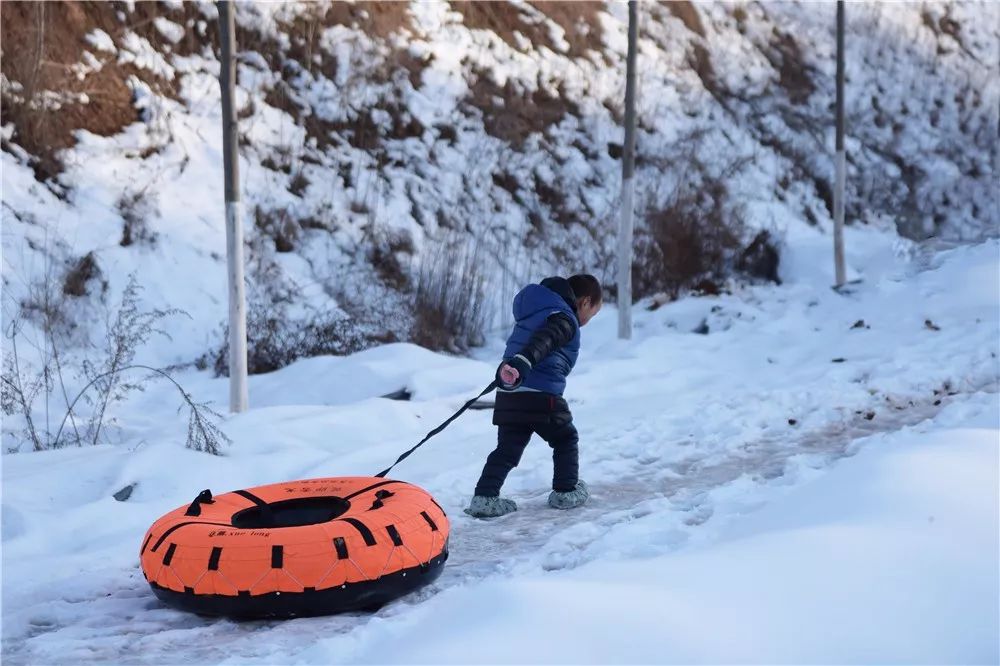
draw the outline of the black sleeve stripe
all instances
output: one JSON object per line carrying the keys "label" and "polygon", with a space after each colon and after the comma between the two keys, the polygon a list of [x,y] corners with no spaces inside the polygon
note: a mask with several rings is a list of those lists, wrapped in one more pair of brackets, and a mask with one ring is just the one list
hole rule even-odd
{"label": "black sleeve stripe", "polygon": [[560,311],[549,316],[543,326],[536,330],[521,353],[534,365],[542,360],[555,349],[563,346],[569,342],[575,334],[575,325],[568,315]]}

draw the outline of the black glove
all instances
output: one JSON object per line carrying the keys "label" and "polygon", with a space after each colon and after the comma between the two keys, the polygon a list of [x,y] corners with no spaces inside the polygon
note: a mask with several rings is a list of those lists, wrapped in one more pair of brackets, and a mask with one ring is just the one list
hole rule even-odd
{"label": "black glove", "polygon": [[[499,387],[509,390],[515,389],[520,386],[525,377],[532,367],[530,363],[524,356],[517,355],[512,358],[504,360],[498,367],[496,374],[496,381]],[[500,371],[504,365],[509,365],[518,372],[518,379],[512,384],[508,384],[502,379]]]}

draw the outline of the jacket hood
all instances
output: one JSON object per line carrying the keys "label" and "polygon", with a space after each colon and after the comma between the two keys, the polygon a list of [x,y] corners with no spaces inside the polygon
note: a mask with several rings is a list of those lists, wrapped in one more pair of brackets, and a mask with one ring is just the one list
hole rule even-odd
{"label": "jacket hood", "polygon": [[564,299],[570,307],[574,313],[577,313],[576,296],[567,279],[560,277],[549,277],[542,280],[540,284],[554,292]]}

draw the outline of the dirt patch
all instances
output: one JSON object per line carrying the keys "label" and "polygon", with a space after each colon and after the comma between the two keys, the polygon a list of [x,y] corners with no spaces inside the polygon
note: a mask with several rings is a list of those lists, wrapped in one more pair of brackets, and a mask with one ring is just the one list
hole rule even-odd
{"label": "dirt patch", "polygon": [[562,190],[557,186],[553,186],[546,182],[535,173],[534,180],[535,192],[540,203],[548,208],[552,219],[561,225],[566,226],[570,225],[573,221],[574,217],[568,209],[566,196]]}
{"label": "dirt patch", "polygon": [[707,91],[724,106],[728,93],[717,78],[708,49],[701,42],[691,42],[687,58],[688,64],[696,73]]}
{"label": "dirt patch", "polygon": [[527,6],[536,10],[562,28],[568,47],[566,51],[558,47],[547,24],[536,15],[516,3],[501,1],[481,1],[453,0],[449,5],[462,16],[464,24],[471,29],[492,31],[511,47],[521,51],[525,51],[525,41],[535,47],[544,47],[558,53],[565,52],[572,58],[584,57],[591,51],[602,51],[603,46],[602,33],[598,13],[604,10],[604,3],[592,1],[557,1],[547,0],[528,2]]}
{"label": "dirt patch", "polygon": [[[408,2],[389,0],[380,2],[332,2],[327,6],[309,5],[306,11],[287,21],[278,22],[282,32],[290,36],[290,48],[282,56],[296,61],[305,69],[312,72],[317,66],[331,78],[336,69],[335,57],[320,46],[320,39],[324,30],[334,26],[342,26],[354,29],[381,40],[387,40],[391,35],[414,31]],[[404,56],[400,55],[400,64],[409,70],[419,69],[420,61],[412,57],[404,63]],[[401,50],[400,54],[408,54],[406,50]],[[273,46],[268,50],[275,50]]]}
{"label": "dirt patch", "polygon": [[604,3],[591,1],[575,1],[543,0],[528,3],[540,11],[563,29],[565,39],[569,46],[568,55],[573,58],[584,58],[591,51],[603,52],[603,31],[597,15],[604,10]]}
{"label": "dirt patch", "polygon": [[341,25],[362,30],[367,34],[384,40],[391,35],[406,31],[413,32],[412,18],[409,11],[409,2],[393,0],[371,1],[350,2],[334,1],[324,15],[324,24],[329,25]]}
{"label": "dirt patch", "polygon": [[[293,116],[321,151],[337,145],[341,139],[353,147],[380,155],[385,140],[421,137],[425,128],[399,101],[407,82],[414,88],[420,88],[423,72],[430,64],[432,58],[415,56],[404,44],[390,44],[389,35],[413,29],[407,2],[335,2],[326,8],[315,6],[290,21],[282,22],[283,31],[292,36],[287,49],[258,35],[252,38],[258,40],[271,70],[281,74],[282,80],[273,88],[265,92],[264,102]],[[349,100],[356,86],[359,93],[381,87],[381,95],[362,108],[351,109],[340,119],[321,118],[309,106],[302,106],[298,95],[292,93],[300,71],[308,71],[314,76],[334,80],[341,63],[321,46],[320,38],[325,28],[340,24],[385,40],[389,48],[387,52],[351,58],[349,81],[338,86]]]}
{"label": "dirt patch", "polygon": [[804,104],[815,90],[815,86],[810,73],[804,62],[802,53],[797,41],[791,34],[775,28],[772,33],[768,48],[764,49],[764,54],[771,64],[779,72],[779,84],[787,93],[790,101],[794,104]]}
{"label": "dirt patch", "polygon": [[89,292],[88,286],[91,281],[102,279],[102,272],[94,254],[90,252],[77,260],[69,269],[63,280],[63,293],[69,296],[78,297],[86,296]]}
{"label": "dirt patch", "polygon": [[[154,46],[163,46],[163,38],[143,12],[149,13],[157,3],[137,2],[137,12],[128,14],[125,21],[119,20],[115,5],[103,2],[3,2],[0,6],[0,44],[4,45],[0,69],[12,84],[3,91],[3,121],[14,125],[12,141],[32,155],[35,175],[41,182],[55,178],[63,169],[58,152],[75,145],[74,132],[82,129],[101,136],[116,135],[126,126],[140,119],[128,81],[131,76],[139,78],[159,94],[172,97],[176,95],[175,83],[129,64],[119,64],[115,56],[98,52],[85,41],[86,35],[99,28],[116,41],[126,30],[135,28],[137,33],[149,39]],[[100,64],[99,68],[87,68],[81,78],[77,73],[85,51],[90,51]]]}
{"label": "dirt patch", "polygon": [[703,38],[707,36],[698,11],[694,4],[687,0],[667,0],[660,3],[672,14],[677,18],[691,31]]}
{"label": "dirt patch", "polygon": [[414,115],[391,94],[365,108],[352,111],[346,118],[335,120],[321,118],[306,106],[299,106],[294,97],[288,93],[287,85],[283,82],[265,94],[264,101],[269,105],[284,111],[293,117],[305,130],[308,137],[315,140],[318,149],[323,150],[336,145],[338,138],[355,148],[376,154],[385,154],[386,141],[421,137],[426,129]]}
{"label": "dirt patch", "polygon": [[516,203],[523,206],[523,200],[520,194],[520,184],[517,178],[514,174],[507,171],[493,172],[492,179],[494,185],[508,192]]}
{"label": "dirt patch", "polygon": [[[32,167],[41,182],[55,178],[64,169],[58,153],[75,145],[74,131],[82,129],[101,136],[112,136],[140,118],[128,80],[134,75],[162,96],[177,98],[178,84],[130,64],[119,64],[116,55],[99,52],[85,40],[96,28],[105,32],[117,46],[129,31],[148,41],[154,50],[168,58],[172,54],[219,53],[219,22],[205,18],[197,3],[136,2],[131,8],[122,3],[69,1],[57,3],[31,1],[0,3],[0,43],[3,47],[2,72],[12,84],[3,91],[3,121],[14,124],[12,141],[33,156]],[[331,76],[336,67],[335,57],[322,49],[318,41],[324,29],[334,25],[349,26],[381,39],[414,29],[407,2],[333,2],[326,8],[307,11],[282,26],[291,37],[289,46],[283,49],[279,42],[237,22],[237,42],[242,52],[258,52],[273,71],[286,72],[288,63]],[[402,48],[392,51],[386,61],[387,77],[401,70],[416,88],[428,63]],[[351,128],[327,127],[315,117],[296,109],[294,114],[323,147],[330,144],[329,132]],[[423,131],[402,115],[387,125],[390,136],[411,136]],[[367,134],[378,135],[368,118],[353,121],[352,143],[368,144]],[[80,79],[76,73],[87,51],[102,65]],[[184,29],[171,39],[157,26],[166,19]],[[290,104],[281,101],[281,91],[269,93],[267,102],[291,112]]]}

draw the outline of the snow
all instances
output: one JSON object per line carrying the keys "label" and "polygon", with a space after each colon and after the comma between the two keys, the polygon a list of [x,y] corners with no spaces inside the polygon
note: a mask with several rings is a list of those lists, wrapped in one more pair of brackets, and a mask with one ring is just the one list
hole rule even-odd
{"label": "snow", "polygon": [[127,33],[123,41],[122,48],[119,54],[119,64],[134,64],[137,68],[145,69],[169,81],[173,80],[175,76],[175,70],[167,61],[165,57],[150,44],[148,40],[133,33]]}
{"label": "snow", "polygon": [[117,49],[111,37],[104,31],[100,29],[95,29],[85,37],[86,41],[96,49],[100,51],[111,53],[116,53]]}
{"label": "snow", "polygon": [[[371,626],[360,636],[326,638],[303,653],[296,663],[314,663],[333,658],[356,663],[997,663],[998,657],[1000,563],[998,559],[998,437],[996,396],[991,394],[945,410],[932,422],[858,442],[862,452],[790,490],[765,493],[769,503],[757,512],[732,517],[699,544],[664,555],[627,561],[596,561],[568,572],[518,575],[446,590],[396,622]],[[644,535],[622,533],[620,541]]]}
{"label": "snow", "polygon": [[[287,479],[376,473],[490,381],[503,340],[499,330],[473,360],[440,355],[409,344],[386,345],[347,357],[316,357],[250,380],[251,410],[223,422],[234,443],[221,458],[186,450],[179,400],[168,385],[152,385],[117,411],[116,445],[3,456],[4,663],[111,663],[660,662],[772,662],[991,661],[997,657],[997,462],[1000,319],[998,241],[940,251],[900,244],[875,230],[848,230],[861,282],[842,295],[830,290],[822,240],[797,239],[790,250],[803,253],[784,286],[752,287],[717,297],[689,298],[635,314],[636,339],[627,344],[615,338],[616,312],[609,306],[583,330],[583,352],[567,393],[581,436],[581,469],[593,492],[593,502],[574,512],[553,512],[544,506],[552,469],[548,448],[535,441],[504,487],[521,510],[496,521],[476,521],[460,513],[495,437],[488,411],[471,411],[395,469],[392,475],[428,488],[452,518],[452,557],[438,582],[373,614],[239,624],[176,612],[156,602],[137,568],[138,543],[151,521],[207,488],[219,492]],[[176,374],[196,399],[225,404],[228,382],[192,370]],[[377,396],[404,387],[415,393],[410,403]],[[137,483],[128,502],[116,502],[112,493]],[[691,332],[704,320],[709,334]]]}
{"label": "snow", "polygon": [[184,37],[185,31],[181,25],[162,17],[158,17],[154,19],[154,25],[159,33],[166,39],[172,43],[176,44]]}

